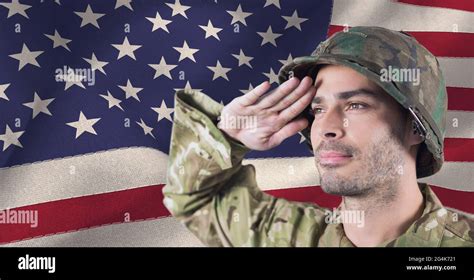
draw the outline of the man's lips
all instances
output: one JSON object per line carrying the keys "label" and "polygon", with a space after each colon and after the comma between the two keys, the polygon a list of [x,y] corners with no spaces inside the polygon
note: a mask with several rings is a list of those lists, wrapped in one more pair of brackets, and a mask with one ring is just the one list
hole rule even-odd
{"label": "man's lips", "polygon": [[332,151],[329,151],[325,152],[321,152],[320,155],[320,164],[325,165],[339,165],[343,163],[348,162],[352,157],[353,156],[346,154]]}
{"label": "man's lips", "polygon": [[327,152],[321,152],[320,155],[321,158],[325,158],[340,157],[351,157],[351,155],[337,152],[329,151]]}

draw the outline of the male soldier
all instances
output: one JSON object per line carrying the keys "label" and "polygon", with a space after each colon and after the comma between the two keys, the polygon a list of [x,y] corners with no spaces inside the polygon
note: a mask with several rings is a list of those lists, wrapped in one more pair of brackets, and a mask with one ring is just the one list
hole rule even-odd
{"label": "male soldier", "polygon": [[[443,164],[443,145],[447,99],[444,80],[436,58],[410,35],[377,27],[355,27],[345,32],[339,32],[320,44],[311,56],[297,58],[281,69],[279,74],[280,86],[267,95],[270,85],[265,82],[243,96],[236,98],[224,107],[207,96],[194,91],[184,90],[176,93],[174,124],[170,148],[167,184],[164,190],[164,203],[171,213],[180,220],[204,243],[211,246],[322,246],[343,247],[366,246],[414,246],[427,247],[450,246],[474,246],[473,218],[456,210],[445,208],[427,184],[417,183],[417,179],[437,173]],[[256,183],[255,168],[251,165],[242,165],[243,156],[250,150],[269,150],[297,132],[301,132],[310,144],[320,176],[320,185],[325,192],[342,196],[343,200],[338,209],[333,212],[313,204],[291,202],[273,197],[260,191]],[[227,126],[220,120],[238,117],[255,118],[257,125],[244,127]],[[337,219],[343,212],[363,213],[363,225],[348,219]],[[334,223],[328,217],[328,212],[336,218]]]}

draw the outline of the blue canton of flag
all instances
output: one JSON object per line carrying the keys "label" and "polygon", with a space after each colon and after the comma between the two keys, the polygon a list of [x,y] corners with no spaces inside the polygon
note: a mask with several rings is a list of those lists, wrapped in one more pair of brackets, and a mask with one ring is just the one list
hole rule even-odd
{"label": "blue canton of flag", "polygon": [[[168,152],[172,124],[173,100],[175,90],[185,88],[198,90],[225,104],[267,79],[276,87],[278,71],[283,64],[298,56],[309,55],[321,40],[326,38],[332,1],[287,1],[282,4],[278,0],[246,1],[148,1],[142,0],[92,1],[14,1],[0,3],[0,106],[0,168],[124,147],[145,146]],[[309,155],[306,146],[300,143],[300,136],[295,136],[270,152],[250,153],[248,157],[300,156]]]}

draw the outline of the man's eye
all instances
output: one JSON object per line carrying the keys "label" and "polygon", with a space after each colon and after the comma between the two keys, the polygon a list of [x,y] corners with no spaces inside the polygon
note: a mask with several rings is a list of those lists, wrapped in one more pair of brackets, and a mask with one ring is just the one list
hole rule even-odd
{"label": "man's eye", "polygon": [[367,106],[365,104],[359,103],[352,103],[349,105],[350,109],[365,109]]}
{"label": "man's eye", "polygon": [[[368,105],[361,103],[350,103],[349,105],[349,109],[351,110],[355,109],[356,110],[366,109],[368,106]],[[317,115],[323,113],[324,113],[324,108],[320,107],[315,107],[311,109],[311,114],[313,115]]]}
{"label": "man's eye", "polygon": [[313,115],[314,115],[318,114],[322,112],[323,108],[317,107],[313,107],[311,111]]}

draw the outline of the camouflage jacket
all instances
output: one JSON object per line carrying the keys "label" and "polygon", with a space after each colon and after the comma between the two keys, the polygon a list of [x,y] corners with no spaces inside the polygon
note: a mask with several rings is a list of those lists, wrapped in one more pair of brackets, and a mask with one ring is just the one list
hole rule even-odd
{"label": "camouflage jacket", "polygon": [[[223,106],[202,93],[191,90],[181,90],[176,93],[174,119],[169,155],[167,183],[163,190],[165,207],[205,244],[211,246],[298,246],[355,247],[345,235],[342,223],[326,223],[325,218],[329,210],[314,204],[291,202],[284,199],[273,197],[261,191],[257,185],[254,165],[242,165],[242,159],[250,149],[228,137],[215,126]],[[474,225],[472,217],[444,207],[428,185],[419,183],[424,197],[425,207],[422,216],[409,227],[407,231],[396,239],[385,242],[378,246],[399,246],[428,247],[451,246],[474,246]]]}

